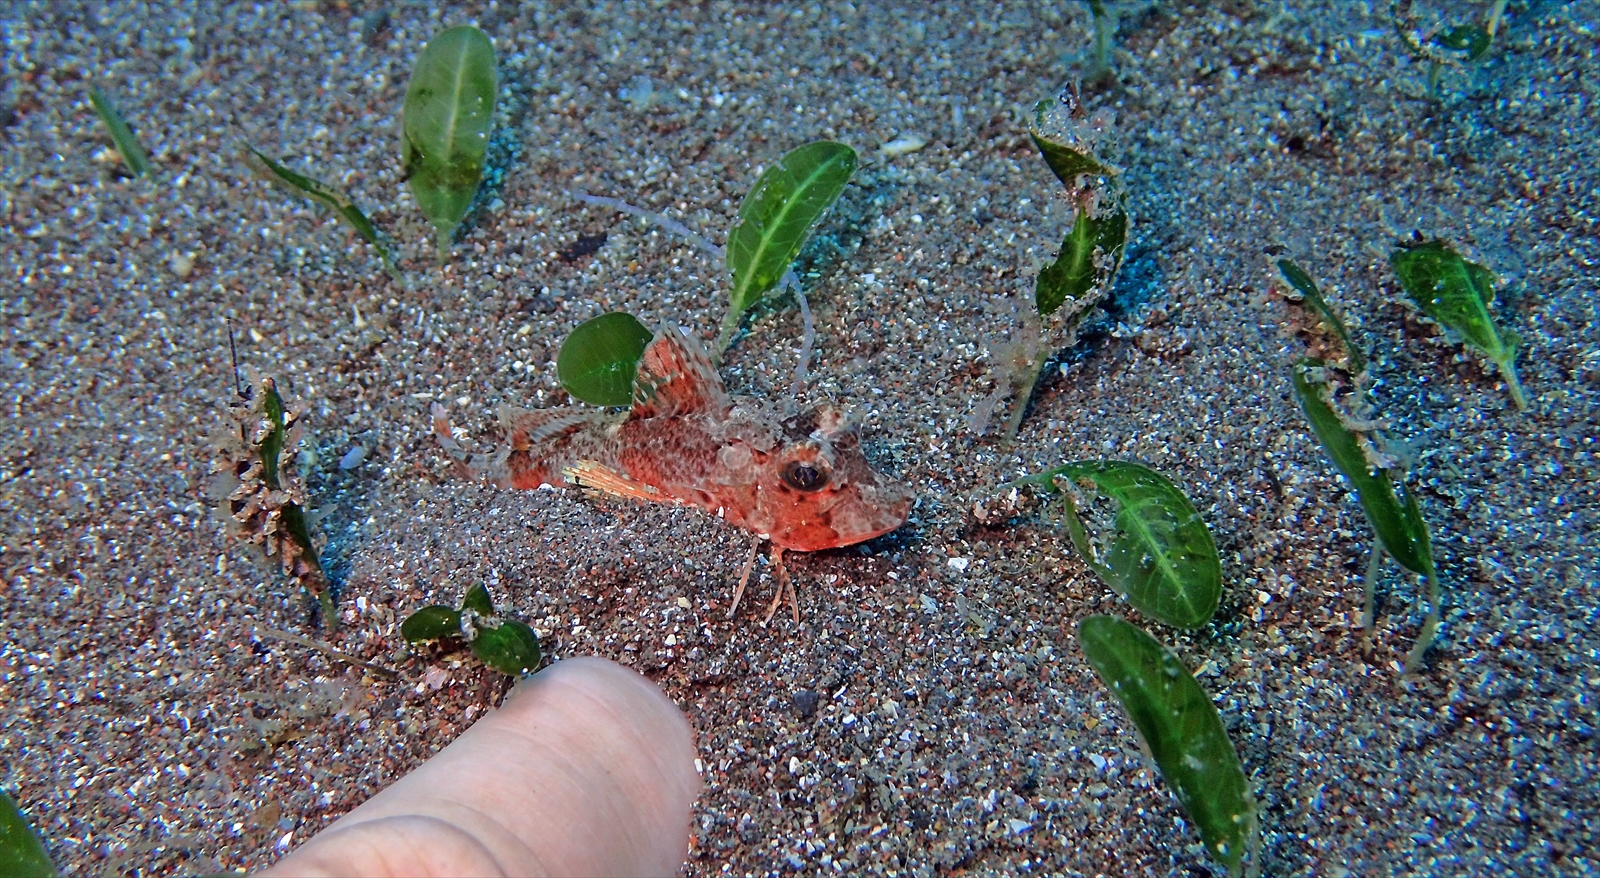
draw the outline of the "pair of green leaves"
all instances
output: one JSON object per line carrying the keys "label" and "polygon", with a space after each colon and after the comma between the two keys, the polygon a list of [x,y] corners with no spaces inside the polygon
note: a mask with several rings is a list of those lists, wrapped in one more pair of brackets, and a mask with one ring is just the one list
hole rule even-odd
{"label": "pair of green leaves", "polygon": [[[494,111],[497,84],[496,63],[492,43],[477,27],[461,26],[443,31],[423,49],[410,80],[403,109],[401,158],[403,173],[422,212],[434,227],[439,263],[446,261],[454,232],[466,214],[481,182]],[[250,146],[245,147],[247,161],[257,173],[276,184],[328,208],[377,250],[388,272],[404,286],[407,281],[398,266],[395,250],[349,196],[325,182],[293,171]]]}
{"label": "pair of green leaves", "polygon": [[[1358,438],[1332,406],[1327,383],[1313,382],[1312,377],[1327,367],[1325,363],[1312,357],[1297,362],[1292,371],[1293,390],[1313,431],[1331,460],[1354,488],[1359,503],[1384,550],[1406,569],[1426,577],[1429,587],[1429,607],[1421,632],[1407,659],[1405,668],[1408,673],[1418,669],[1439,625],[1440,597],[1429,532],[1413,494],[1392,479],[1386,469],[1372,465]],[[1370,608],[1372,583],[1368,581],[1368,603]]]}
{"label": "pair of green leaves", "polygon": [[1488,308],[1494,299],[1494,276],[1486,267],[1466,259],[1444,242],[1436,240],[1408,246],[1403,245],[1391,254],[1390,261],[1407,295],[1425,315],[1460,337],[1494,363],[1518,409],[1526,410],[1528,403],[1514,366],[1519,337],[1513,332],[1497,329]]}
{"label": "pair of green leaves", "polygon": [[[778,285],[796,257],[812,225],[838,200],[857,165],[857,155],[848,145],[818,140],[790,151],[777,164],[763,172],[741,206],[739,220],[731,232],[724,254],[731,277],[730,306],[717,342],[717,351],[725,350],[746,311]],[[574,398],[594,405],[617,407],[631,404],[638,363],[653,334],[629,313],[612,311],[578,325],[563,343],[557,358],[557,377]],[[663,217],[654,218],[671,228]]]}
{"label": "pair of green leaves", "polygon": [[[1213,617],[1221,596],[1221,564],[1213,539],[1194,505],[1170,480],[1144,465],[1123,461],[1079,461],[1021,480],[1064,496],[1067,528],[1076,549],[1097,574],[1142,613],[1175,627],[1198,628]],[[1096,673],[1128,712],[1166,781],[1199,830],[1208,850],[1234,874],[1241,874],[1246,852],[1259,844],[1255,804],[1240,761],[1212,702],[1176,656],[1142,629],[1117,617],[1095,616],[1079,623],[1079,642]]]}
{"label": "pair of green leaves", "polygon": [[1041,269],[1035,281],[1034,303],[1039,319],[1026,315],[1007,361],[1007,372],[999,381],[992,397],[982,405],[984,411],[1009,394],[1016,401],[1004,431],[1008,442],[1016,437],[1037,381],[1054,350],[1075,343],[1077,326],[1092,307],[1107,297],[1124,255],[1130,223],[1119,170],[1096,156],[1094,143],[1102,133],[1089,121],[1074,89],[1062,94],[1060,103],[1042,100],[1035,105],[1030,137],[1051,171],[1067,190],[1067,199],[1074,211],[1074,221],[1064,238],[1056,259]]}
{"label": "pair of green leaves", "polygon": [[1065,522],[1073,543],[1090,568],[1139,611],[1170,626],[1197,629],[1210,621],[1221,599],[1221,564],[1215,544],[1199,512],[1178,487],[1158,472],[1135,462],[1093,460],[1070,463],[1020,481],[1052,493],[1060,492],[1065,500]]}
{"label": "pair of green leaves", "polygon": [[[1439,616],[1439,594],[1429,532],[1414,496],[1383,467],[1375,464],[1358,436],[1334,406],[1331,386],[1325,381],[1330,365],[1319,359],[1307,357],[1296,362],[1291,373],[1293,391],[1314,433],[1331,460],[1356,491],[1357,498],[1383,549],[1407,570],[1426,576],[1430,590],[1429,609],[1422,631],[1406,662],[1407,672],[1417,670],[1437,628]],[[1367,357],[1307,272],[1286,258],[1277,262],[1280,272],[1344,345],[1347,371],[1358,376],[1367,368]],[[1374,584],[1369,574],[1364,625],[1370,626]],[[1358,411],[1367,403],[1358,397]]]}
{"label": "pair of green leaves", "polygon": [[459,609],[437,604],[426,606],[404,619],[401,628],[402,636],[412,645],[441,639],[460,638],[467,640],[472,652],[487,666],[500,673],[513,676],[531,673],[542,660],[537,638],[529,626],[519,620],[497,614],[485,587],[479,583],[468,590]]}
{"label": "pair of green leaves", "polygon": [[1073,225],[1063,240],[1057,259],[1041,271],[1035,283],[1035,305],[1041,317],[1049,317],[1070,301],[1097,301],[1107,294],[1124,254],[1130,219],[1124,206],[1118,170],[1097,157],[1090,146],[1067,137],[1057,137],[1042,133],[1052,102],[1042,100],[1035,105],[1034,124],[1029,134],[1048,166],[1066,188],[1076,214]]}
{"label": "pair of green leaves", "polygon": [[402,172],[422,212],[435,228],[439,263],[446,261],[454,232],[465,216],[481,182],[494,114],[497,85],[496,61],[492,41],[474,26],[460,26],[444,31],[430,41],[418,59],[407,88],[402,117]]}
{"label": "pair of green leaves", "polygon": [[0,874],[12,878],[46,878],[59,874],[41,841],[13,799],[0,789]]}
{"label": "pair of green leaves", "polygon": [[857,153],[846,145],[829,141],[815,141],[794,149],[762,173],[742,203],[737,224],[731,229],[725,251],[727,267],[731,277],[730,306],[717,342],[717,351],[725,350],[746,311],[778,285],[799,252],[813,224],[837,201],[857,167]]}
{"label": "pair of green leaves", "polygon": [[1155,760],[1162,775],[1201,834],[1208,850],[1236,876],[1243,872],[1247,850],[1251,853],[1252,867],[1258,869],[1259,834],[1255,801],[1236,751],[1211,700],[1175,654],[1142,629],[1115,616],[1093,616],[1078,625],[1079,643],[1095,672],[1123,706]]}

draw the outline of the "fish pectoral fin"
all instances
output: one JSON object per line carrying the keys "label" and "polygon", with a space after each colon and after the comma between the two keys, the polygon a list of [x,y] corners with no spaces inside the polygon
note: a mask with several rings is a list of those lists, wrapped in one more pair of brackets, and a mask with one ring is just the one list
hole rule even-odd
{"label": "fish pectoral fin", "polygon": [[630,478],[593,460],[582,460],[564,468],[561,473],[568,481],[587,489],[621,498],[651,502],[673,502],[672,498],[653,486]]}

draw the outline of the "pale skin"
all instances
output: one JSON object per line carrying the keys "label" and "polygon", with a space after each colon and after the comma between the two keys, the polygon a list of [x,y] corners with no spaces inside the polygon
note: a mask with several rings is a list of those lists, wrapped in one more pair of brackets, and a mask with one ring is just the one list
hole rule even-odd
{"label": "pale skin", "polygon": [[400,876],[671,875],[679,872],[687,852],[691,807],[700,789],[692,731],[683,716],[658,688],[634,672],[600,658],[563,660],[520,683],[500,708],[485,716],[436,756],[340,819],[265,872],[263,876]]}

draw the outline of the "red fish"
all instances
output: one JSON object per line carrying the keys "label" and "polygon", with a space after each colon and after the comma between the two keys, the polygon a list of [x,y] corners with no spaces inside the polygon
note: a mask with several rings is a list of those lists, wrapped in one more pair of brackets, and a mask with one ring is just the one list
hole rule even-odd
{"label": "red fish", "polygon": [[[781,561],[784,549],[809,552],[855,544],[892,531],[906,520],[913,497],[908,487],[873,470],[860,451],[854,429],[831,405],[785,420],[755,398],[729,395],[703,347],[669,326],[657,332],[643,354],[636,377],[633,408],[621,416],[575,407],[528,410],[503,405],[499,412],[508,443],[496,453],[470,454],[456,443],[444,408],[433,405],[434,430],[445,450],[465,474],[508,488],[576,485],[631,499],[696,506],[770,542],[781,586],[765,618],[770,619],[785,592],[794,595]],[[753,551],[735,594],[729,618],[736,611],[755,557]]]}

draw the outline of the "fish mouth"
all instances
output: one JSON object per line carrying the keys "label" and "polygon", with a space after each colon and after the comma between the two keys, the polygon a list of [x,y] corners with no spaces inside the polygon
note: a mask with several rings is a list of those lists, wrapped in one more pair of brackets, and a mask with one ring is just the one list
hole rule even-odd
{"label": "fish mouth", "polygon": [[811,551],[855,545],[891,532],[906,522],[914,498],[909,488],[897,482],[882,481],[872,486],[859,485],[857,496],[838,496],[813,518],[771,534],[772,541],[783,548],[799,551]]}

